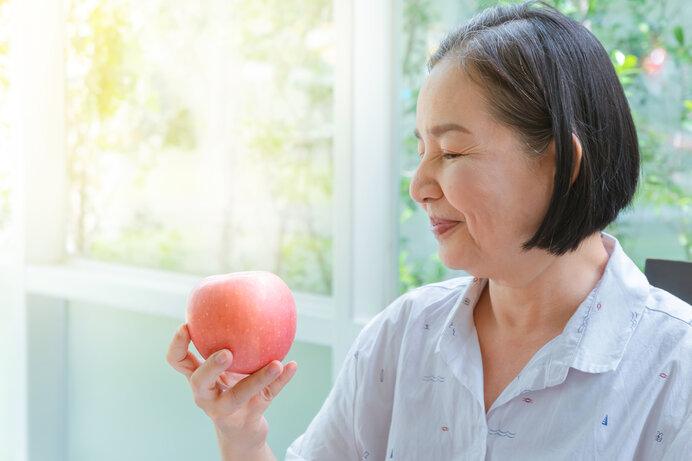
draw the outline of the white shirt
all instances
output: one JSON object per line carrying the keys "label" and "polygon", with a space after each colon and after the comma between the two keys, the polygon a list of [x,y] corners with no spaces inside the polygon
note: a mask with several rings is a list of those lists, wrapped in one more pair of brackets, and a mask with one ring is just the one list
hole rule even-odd
{"label": "white shirt", "polygon": [[285,460],[413,460],[534,460],[643,460],[692,461],[692,307],[667,292],[651,286],[613,237],[602,233],[602,239],[610,257],[601,280],[568,321],[562,333],[542,347],[485,413],[481,355],[472,312],[487,280],[464,277],[420,287],[400,297],[378,315],[359,334],[324,405],[304,433],[289,447]]}

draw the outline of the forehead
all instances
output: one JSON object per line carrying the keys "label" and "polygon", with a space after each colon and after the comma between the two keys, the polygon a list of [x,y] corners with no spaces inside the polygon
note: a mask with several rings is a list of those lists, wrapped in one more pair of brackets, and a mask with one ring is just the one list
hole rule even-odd
{"label": "forehead", "polygon": [[451,59],[444,59],[433,68],[422,86],[419,95],[417,105],[417,125],[420,130],[439,123],[457,123],[470,128],[474,126],[488,122],[490,117],[487,104],[484,99],[483,91],[466,73],[458,61]]}

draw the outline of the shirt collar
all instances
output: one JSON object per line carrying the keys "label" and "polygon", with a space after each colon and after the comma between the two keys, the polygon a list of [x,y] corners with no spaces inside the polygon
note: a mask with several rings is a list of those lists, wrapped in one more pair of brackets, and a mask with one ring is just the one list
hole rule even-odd
{"label": "shirt collar", "polygon": [[569,320],[562,334],[564,345],[574,350],[570,366],[583,372],[600,373],[616,369],[621,360],[629,341],[644,310],[649,291],[649,283],[645,276],[628,256],[624,252],[617,239],[603,232],[601,236],[604,246],[610,255],[604,274],[598,284]]}
{"label": "shirt collar", "polygon": [[617,368],[644,309],[649,289],[648,281],[644,275],[624,252],[616,238],[602,232],[601,237],[605,248],[609,254],[609,259],[601,279],[568,321],[562,333],[541,348],[518,375],[516,386],[520,391],[537,390],[561,384],[567,378],[570,367],[588,373],[604,373]]}
{"label": "shirt collar", "polygon": [[472,278],[474,279],[466,286],[441,326],[434,353],[441,353],[453,374],[460,383],[467,387],[476,398],[480,407],[484,408],[483,395],[483,374],[481,353],[473,317],[473,310],[487,282],[487,279]]}
{"label": "shirt collar", "polygon": [[[531,371],[542,381],[544,386],[555,385],[564,380],[569,367],[594,374],[616,369],[632,334],[644,310],[649,288],[647,279],[634,263],[624,252],[616,238],[606,233],[601,233],[603,244],[609,254],[609,259],[602,277],[598,284],[580,305],[567,323],[562,333],[541,349],[527,365],[522,373]],[[460,360],[480,360],[480,351],[472,311],[488,280],[475,278],[464,290],[439,331],[435,352],[443,349],[449,362]],[[449,349],[458,349],[454,353]]]}
{"label": "shirt collar", "polygon": [[438,332],[438,338],[436,343],[435,352],[439,352],[445,337],[457,337],[461,340],[467,341],[472,337],[477,338],[472,312],[484,288],[487,283],[487,279],[473,278],[471,282],[466,286],[447,316],[444,322],[441,326]]}

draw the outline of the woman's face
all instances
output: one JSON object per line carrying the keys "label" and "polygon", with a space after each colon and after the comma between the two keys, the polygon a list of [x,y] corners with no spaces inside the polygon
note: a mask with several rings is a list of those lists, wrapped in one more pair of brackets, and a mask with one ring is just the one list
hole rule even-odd
{"label": "woman's face", "polygon": [[420,161],[410,186],[410,195],[431,217],[431,228],[439,243],[440,260],[449,268],[460,269],[479,277],[503,278],[519,270],[528,269],[548,254],[542,250],[522,251],[522,245],[534,235],[547,210],[552,191],[555,166],[552,144],[543,155],[528,154],[528,148],[512,130],[494,121],[478,87],[455,62],[447,58],[435,66],[422,87],[418,98],[416,128]]}

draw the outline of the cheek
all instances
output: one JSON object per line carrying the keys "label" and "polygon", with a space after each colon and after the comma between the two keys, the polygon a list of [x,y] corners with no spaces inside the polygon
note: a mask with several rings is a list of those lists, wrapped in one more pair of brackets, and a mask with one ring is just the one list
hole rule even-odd
{"label": "cheek", "polygon": [[503,241],[519,239],[525,240],[531,237],[538,227],[547,209],[551,188],[537,177],[534,173],[517,168],[492,168],[487,166],[485,168],[469,169],[458,169],[448,183],[447,198],[451,205],[461,213],[466,221],[468,232],[478,241],[482,240],[493,246],[500,246]]}
{"label": "cheek", "polygon": [[502,226],[507,234],[522,241],[530,239],[536,232],[545,214],[550,198],[550,189],[545,182],[538,176],[530,172],[508,177],[506,182],[503,186],[505,190],[501,201],[495,204],[501,212]]}
{"label": "cheek", "polygon": [[459,169],[449,183],[447,198],[452,206],[463,214],[471,232],[476,228],[494,225],[496,220],[504,215],[507,204],[505,197],[510,194],[506,189],[506,185],[496,179],[496,176],[470,169]]}

